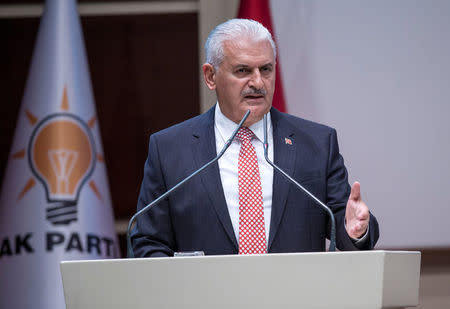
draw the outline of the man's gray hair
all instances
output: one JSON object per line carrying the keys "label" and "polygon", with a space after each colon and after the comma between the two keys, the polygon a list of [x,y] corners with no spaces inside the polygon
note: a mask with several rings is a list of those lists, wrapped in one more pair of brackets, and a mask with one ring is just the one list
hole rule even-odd
{"label": "man's gray hair", "polygon": [[269,41],[273,49],[274,59],[276,58],[276,47],[270,32],[260,23],[256,21],[248,19],[231,19],[219,25],[214,29],[211,32],[208,37],[205,45],[206,63],[211,64],[216,70],[222,62],[224,57],[224,50],[223,52],[224,41],[237,39],[242,37],[251,39],[257,42],[266,40]]}

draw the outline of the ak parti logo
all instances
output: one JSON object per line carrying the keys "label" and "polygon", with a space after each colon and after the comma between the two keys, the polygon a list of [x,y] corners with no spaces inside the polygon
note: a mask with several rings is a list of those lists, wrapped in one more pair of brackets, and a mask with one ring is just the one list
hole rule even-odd
{"label": "ak parti logo", "polygon": [[95,145],[91,130],[95,126],[96,116],[92,117],[87,123],[77,116],[69,113],[69,104],[67,94],[67,89],[65,86],[59,113],[50,114],[39,121],[29,110],[25,111],[29,123],[34,126],[27,149],[23,149],[13,154],[13,158],[19,159],[27,157],[30,168],[35,177],[29,179],[19,194],[18,199],[22,199],[36,184],[36,179],[45,187],[47,205],[46,212],[46,219],[54,225],[66,225],[77,220],[77,206],[80,192],[87,183],[101,201],[101,195],[95,182],[89,180],[95,168],[97,161],[103,161],[103,156],[96,153]]}

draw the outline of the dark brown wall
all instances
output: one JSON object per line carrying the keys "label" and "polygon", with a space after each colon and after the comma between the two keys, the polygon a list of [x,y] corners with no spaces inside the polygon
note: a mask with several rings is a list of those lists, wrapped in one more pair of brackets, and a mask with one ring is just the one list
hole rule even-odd
{"label": "dark brown wall", "polygon": [[[197,14],[170,14],[164,15],[81,17],[101,133],[109,178],[114,210],[116,219],[129,219],[135,210],[139,187],[142,176],[143,166],[147,153],[148,138],[151,133],[199,114],[198,45]],[[3,177],[27,76],[39,22],[38,17],[24,19],[0,19],[0,35],[2,42],[0,49],[0,90],[1,103],[0,124],[0,180]]]}

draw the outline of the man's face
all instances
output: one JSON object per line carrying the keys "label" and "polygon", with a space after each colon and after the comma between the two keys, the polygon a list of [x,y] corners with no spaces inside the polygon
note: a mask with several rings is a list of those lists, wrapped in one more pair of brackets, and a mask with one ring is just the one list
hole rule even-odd
{"label": "man's face", "polygon": [[244,38],[240,40],[230,41],[224,41],[224,58],[217,70],[209,64],[203,65],[203,69],[205,80],[209,88],[216,91],[221,110],[225,116],[237,123],[241,120],[246,112],[250,109],[251,113],[244,125],[249,126],[262,119],[263,115],[267,113],[271,108],[275,84],[275,61],[272,48],[269,41],[262,41],[256,42]]}

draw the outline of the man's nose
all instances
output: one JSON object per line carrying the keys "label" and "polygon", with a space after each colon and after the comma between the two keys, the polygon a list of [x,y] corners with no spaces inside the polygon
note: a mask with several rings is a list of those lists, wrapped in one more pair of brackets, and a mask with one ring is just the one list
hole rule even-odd
{"label": "man's nose", "polygon": [[251,87],[256,89],[260,89],[263,87],[263,83],[260,70],[259,69],[255,69],[252,73],[251,78],[250,76],[249,87]]}

